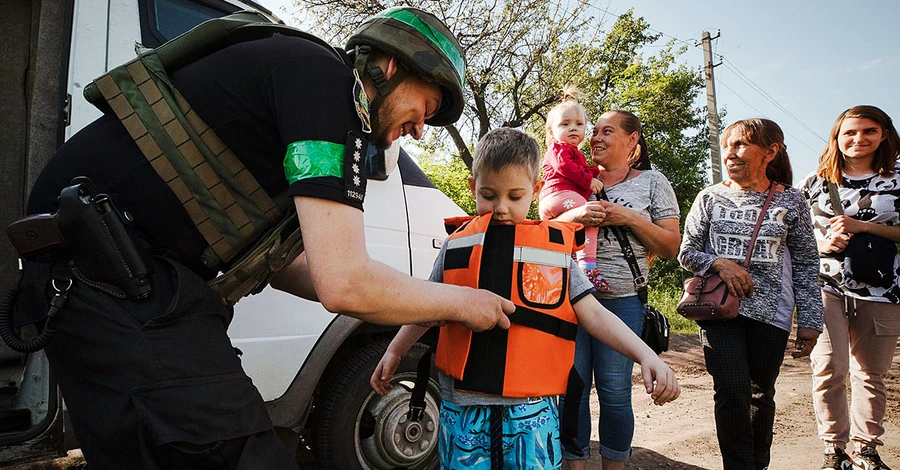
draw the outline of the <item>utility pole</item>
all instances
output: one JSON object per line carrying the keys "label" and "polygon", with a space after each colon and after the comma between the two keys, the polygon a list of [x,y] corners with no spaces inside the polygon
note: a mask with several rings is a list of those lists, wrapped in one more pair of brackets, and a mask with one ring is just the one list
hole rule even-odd
{"label": "utility pole", "polygon": [[703,31],[701,40],[704,56],[703,74],[706,84],[710,154],[711,161],[712,179],[713,185],[722,181],[719,135],[719,125],[717,111],[715,87],[713,68],[722,63],[713,64],[711,41],[718,38],[721,32],[717,30],[716,36],[711,37],[709,32]]}

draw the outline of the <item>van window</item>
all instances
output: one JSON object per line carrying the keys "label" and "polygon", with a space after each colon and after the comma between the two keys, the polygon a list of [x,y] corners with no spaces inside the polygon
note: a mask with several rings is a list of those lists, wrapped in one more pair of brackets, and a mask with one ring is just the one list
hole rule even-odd
{"label": "van window", "polygon": [[147,47],[156,47],[169,40],[174,38],[206,20],[223,16],[240,9],[223,1],[209,0],[143,0],[141,11],[141,32],[143,45]]}

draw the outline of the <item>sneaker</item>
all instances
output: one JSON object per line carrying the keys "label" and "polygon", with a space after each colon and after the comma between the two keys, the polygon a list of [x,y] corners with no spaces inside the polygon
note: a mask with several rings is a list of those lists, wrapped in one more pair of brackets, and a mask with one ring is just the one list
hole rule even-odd
{"label": "sneaker", "polygon": [[847,470],[852,468],[852,462],[849,455],[844,452],[844,450],[834,446],[826,446],[821,470]]}
{"label": "sneaker", "polygon": [[868,470],[892,470],[887,465],[883,463],[875,447],[871,446],[864,446],[861,450],[853,452],[852,457],[853,469]]}
{"label": "sneaker", "polygon": [[585,273],[598,292],[606,293],[611,292],[611,290],[608,282],[598,269],[591,269],[589,270],[585,270]]}

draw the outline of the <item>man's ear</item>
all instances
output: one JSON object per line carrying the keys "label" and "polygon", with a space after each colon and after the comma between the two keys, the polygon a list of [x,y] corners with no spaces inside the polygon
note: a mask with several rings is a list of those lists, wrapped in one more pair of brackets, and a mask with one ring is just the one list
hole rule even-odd
{"label": "man's ear", "polygon": [[470,190],[473,197],[474,199],[476,194],[475,185],[475,181],[473,176],[469,176],[467,179],[470,189]]}
{"label": "man's ear", "polygon": [[385,79],[389,80],[393,76],[397,69],[398,65],[396,58],[390,57],[386,65],[384,72]]}

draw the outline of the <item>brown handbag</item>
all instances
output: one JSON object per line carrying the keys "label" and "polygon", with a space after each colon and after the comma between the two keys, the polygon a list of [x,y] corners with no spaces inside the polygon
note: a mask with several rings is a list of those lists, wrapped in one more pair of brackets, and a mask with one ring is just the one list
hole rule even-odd
{"label": "brown handbag", "polygon": [[[676,308],[677,312],[688,319],[696,321],[727,320],[737,317],[739,309],[739,298],[730,293],[726,284],[717,273],[706,276],[694,276],[684,281],[684,293]],[[749,243],[748,250],[743,265],[744,269],[748,269],[759,230],[768,208],[775,192],[775,182],[770,185],[767,198],[761,210],[755,227]]]}

